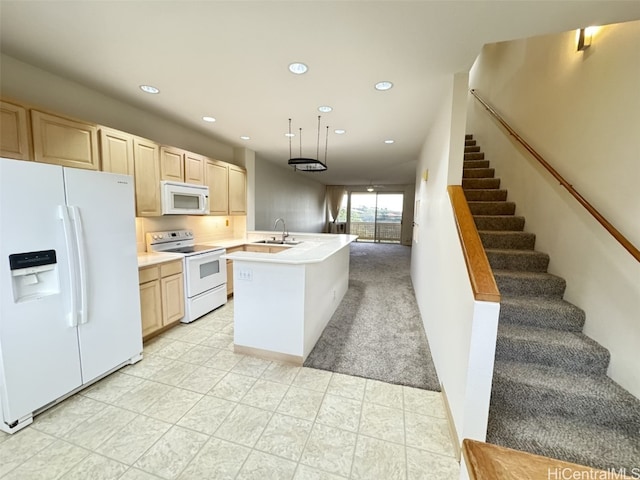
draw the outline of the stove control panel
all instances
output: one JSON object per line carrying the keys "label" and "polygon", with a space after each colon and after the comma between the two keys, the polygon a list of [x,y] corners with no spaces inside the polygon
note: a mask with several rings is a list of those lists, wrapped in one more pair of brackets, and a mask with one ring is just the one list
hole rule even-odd
{"label": "stove control panel", "polygon": [[186,230],[180,230],[157,232],[147,232],[146,237],[147,251],[152,251],[156,249],[151,247],[171,242],[184,241],[194,241],[194,235],[192,230],[184,229]]}

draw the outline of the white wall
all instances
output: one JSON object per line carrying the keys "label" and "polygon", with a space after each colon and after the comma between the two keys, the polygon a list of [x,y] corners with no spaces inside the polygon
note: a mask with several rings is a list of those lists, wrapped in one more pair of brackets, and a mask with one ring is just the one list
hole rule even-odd
{"label": "white wall", "polygon": [[255,163],[255,230],[273,230],[275,218],[283,217],[286,222],[287,230],[294,232],[321,233],[325,227],[326,219],[325,194],[326,186],[311,178],[314,173],[294,172],[292,168],[285,166],[281,167],[257,157]]}
{"label": "white wall", "polygon": [[[434,122],[429,129],[418,163],[415,199],[419,204],[415,214],[416,229],[412,251],[411,274],[415,292],[436,369],[449,403],[458,439],[469,438],[485,441],[499,309],[498,303],[475,302],[471,287],[447,190],[448,184],[461,184],[468,74],[461,73],[448,78],[442,86],[442,99]],[[423,172],[429,170],[428,180],[423,180]]]}
{"label": "white wall", "polygon": [[[571,184],[633,243],[640,248],[640,165],[638,151],[638,129],[640,124],[640,63],[640,21],[601,27],[594,37],[592,46],[584,52],[576,52],[574,31],[485,46],[471,71],[470,84]],[[526,216],[525,230],[536,234],[536,249],[550,254],[549,271],[567,279],[565,299],[585,310],[587,317],[584,333],[608,348],[612,355],[609,376],[640,398],[640,365],[637,354],[640,343],[640,265],[570,195],[493,121],[475,99],[469,98],[468,132],[474,134],[504,187],[509,190],[509,199],[517,203],[517,214]]]}

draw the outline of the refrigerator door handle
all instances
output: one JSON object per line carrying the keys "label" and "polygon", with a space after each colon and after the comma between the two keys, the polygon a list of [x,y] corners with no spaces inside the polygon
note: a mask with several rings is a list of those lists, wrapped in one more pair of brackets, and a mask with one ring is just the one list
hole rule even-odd
{"label": "refrigerator door handle", "polygon": [[67,316],[71,327],[75,327],[78,325],[77,312],[77,296],[75,258],[73,246],[73,238],[71,222],[67,206],[63,205],[58,206],[59,216],[62,221],[63,228],[66,247],[69,260],[68,262],[70,283],[70,297],[71,309]]}
{"label": "refrigerator door handle", "polygon": [[80,297],[79,301],[80,307],[78,314],[79,317],[78,324],[86,324],[88,320],[87,277],[86,260],[87,259],[84,241],[84,233],[80,209],[76,206],[70,206],[71,214],[73,219],[75,238],[78,251],[78,261],[79,289]]}

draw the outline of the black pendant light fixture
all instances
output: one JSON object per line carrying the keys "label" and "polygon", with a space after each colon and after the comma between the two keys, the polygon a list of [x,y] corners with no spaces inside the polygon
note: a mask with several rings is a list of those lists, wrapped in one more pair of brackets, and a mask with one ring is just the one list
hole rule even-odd
{"label": "black pendant light fixture", "polygon": [[306,172],[321,172],[327,170],[327,152],[328,140],[329,126],[326,127],[325,151],[324,156],[324,163],[319,159],[320,129],[321,116],[318,116],[318,124],[317,141],[316,158],[308,158],[302,157],[302,128],[299,129],[299,138],[300,150],[299,157],[294,158],[292,155],[292,139],[293,135],[291,131],[291,117],[289,120],[289,131],[288,135],[289,139],[289,157],[288,164],[294,167],[294,170],[300,170]]}

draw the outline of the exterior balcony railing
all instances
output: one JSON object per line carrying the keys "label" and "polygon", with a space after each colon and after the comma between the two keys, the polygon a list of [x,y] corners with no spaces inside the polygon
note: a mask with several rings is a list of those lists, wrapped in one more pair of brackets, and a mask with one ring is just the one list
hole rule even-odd
{"label": "exterior balcony railing", "polygon": [[401,223],[397,222],[354,222],[352,221],[350,225],[350,233],[354,235],[358,235],[359,240],[368,241],[395,242],[399,243],[401,239]]}

